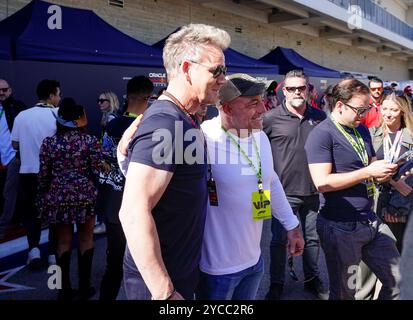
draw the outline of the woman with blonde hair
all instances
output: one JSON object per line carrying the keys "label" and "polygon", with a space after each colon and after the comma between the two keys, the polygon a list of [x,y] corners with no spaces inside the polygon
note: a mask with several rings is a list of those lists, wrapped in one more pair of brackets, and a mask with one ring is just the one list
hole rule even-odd
{"label": "woman with blonde hair", "polygon": [[[373,145],[376,152],[376,156],[378,160],[384,159],[392,162],[405,152],[413,149],[413,116],[411,110],[410,100],[401,92],[396,91],[383,96],[381,111],[382,117],[380,126],[371,128],[370,130],[372,137]],[[412,191],[412,187],[405,182],[406,176],[396,181],[392,179],[389,183],[381,184],[380,191],[376,204],[376,213],[383,218],[395,236],[397,241],[397,248],[401,253],[404,233],[406,227],[408,215],[396,215],[388,210],[387,202],[391,193],[397,191],[404,197],[408,197]]]}
{"label": "woman with blonde hair", "polygon": [[97,100],[98,105],[102,113],[103,113],[101,121],[101,132],[103,132],[108,122],[109,122],[117,116],[117,113],[119,109],[119,100],[117,96],[114,92],[110,91],[103,91],[99,96]]}
{"label": "woman with blonde hair", "polygon": [[[107,124],[118,116],[119,104],[119,100],[117,96],[114,92],[110,91],[104,91],[98,96],[97,103],[102,113],[102,116],[100,126],[100,141],[102,141],[106,128]],[[94,234],[101,234],[106,233],[106,226],[101,217],[99,212],[97,215],[97,223],[94,229]]]}

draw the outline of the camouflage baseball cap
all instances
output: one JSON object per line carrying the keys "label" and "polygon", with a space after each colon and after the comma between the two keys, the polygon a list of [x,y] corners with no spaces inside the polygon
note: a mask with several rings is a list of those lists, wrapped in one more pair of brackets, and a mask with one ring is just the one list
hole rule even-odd
{"label": "camouflage baseball cap", "polygon": [[256,96],[263,95],[265,91],[274,81],[260,81],[253,77],[247,74],[240,73],[236,73],[231,75],[227,77],[227,83],[220,88],[219,95],[219,99],[221,104],[231,101],[238,97],[243,96]]}

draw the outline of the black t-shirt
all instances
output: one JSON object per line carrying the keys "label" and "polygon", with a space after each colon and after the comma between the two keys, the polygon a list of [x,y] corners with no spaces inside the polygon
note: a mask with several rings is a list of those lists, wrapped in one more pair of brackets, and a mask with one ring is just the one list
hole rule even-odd
{"label": "black t-shirt", "polygon": [[273,156],[274,168],[283,186],[286,195],[291,196],[309,196],[317,193],[309,172],[304,145],[309,134],[317,124],[326,118],[325,113],[308,105],[306,110],[302,119],[289,112],[284,103],[283,104],[265,114],[263,122],[263,130],[267,135],[270,141]]}
{"label": "black t-shirt", "polygon": [[[172,178],[164,193],[152,211],[160,242],[162,257],[168,272],[173,281],[189,277],[198,269],[207,207],[207,171],[205,146],[202,133],[199,128],[195,128],[185,113],[170,101],[162,100],[156,100],[146,111],[135,136],[130,145],[130,161],[140,163],[158,169],[173,172]],[[194,286],[197,284],[190,282],[187,286]]]}
{"label": "black t-shirt", "polygon": [[[332,173],[342,173],[351,172],[364,167],[363,163],[354,149],[347,139],[337,128],[329,117],[312,131],[307,140],[305,147],[309,164],[322,163],[333,163]],[[337,191],[321,193],[320,198],[320,212],[325,218],[336,221],[361,221],[373,218],[374,214],[372,209],[373,199],[367,197],[367,189],[365,183],[359,183],[349,188]],[[364,140],[369,159],[375,155],[370,135],[368,129],[362,124],[356,129]],[[357,141],[352,128],[342,127]]]}

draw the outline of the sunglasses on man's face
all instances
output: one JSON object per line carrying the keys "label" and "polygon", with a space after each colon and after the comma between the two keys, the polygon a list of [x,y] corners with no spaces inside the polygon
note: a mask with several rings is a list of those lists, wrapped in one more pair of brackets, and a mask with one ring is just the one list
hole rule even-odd
{"label": "sunglasses on man's face", "polygon": [[227,67],[222,65],[218,65],[218,66],[214,68],[200,63],[192,60],[188,60],[191,61],[193,63],[197,64],[206,68],[207,68],[210,73],[212,73],[214,79],[218,78],[222,73],[225,76],[227,72]]}
{"label": "sunglasses on man's face", "polygon": [[356,113],[358,117],[363,117],[371,110],[372,106],[362,107],[357,108],[350,105],[346,103],[342,103],[351,109]]}
{"label": "sunglasses on man's face", "polygon": [[370,88],[371,91],[377,91],[382,92],[383,90],[383,88],[381,87],[378,87],[374,88]]}
{"label": "sunglasses on man's face", "polygon": [[307,86],[301,86],[297,87],[285,87],[286,91],[290,93],[294,93],[298,90],[300,93],[304,92],[307,88]]}
{"label": "sunglasses on man's face", "polygon": [[9,89],[9,87],[5,88],[0,88],[0,91],[4,93],[6,93]]}
{"label": "sunglasses on man's face", "polygon": [[109,100],[107,99],[97,99],[97,103],[99,104],[103,104],[105,102],[109,102]]}

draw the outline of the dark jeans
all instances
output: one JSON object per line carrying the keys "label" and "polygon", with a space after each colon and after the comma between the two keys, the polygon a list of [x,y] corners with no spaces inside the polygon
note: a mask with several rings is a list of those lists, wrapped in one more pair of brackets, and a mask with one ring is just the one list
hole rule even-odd
{"label": "dark jeans", "polygon": [[[361,261],[357,280],[360,284],[360,288],[357,291],[355,296],[357,300],[372,300],[374,297],[376,291],[377,277],[364,262]],[[392,233],[396,239],[396,246],[400,254],[402,253],[402,247],[404,234],[406,227],[407,223],[386,223]]]}
{"label": "dark jeans", "polygon": [[0,235],[4,234],[8,224],[12,221],[16,205],[16,201],[18,193],[19,179],[19,175],[20,161],[15,157],[8,163],[7,167],[7,171],[3,194],[4,198],[3,212],[0,218]]}
{"label": "dark jeans", "polygon": [[[23,222],[27,230],[27,237],[29,248],[29,250],[39,246],[41,231],[41,217],[35,203],[36,200],[38,184],[37,179],[37,174],[28,173],[30,174],[20,174],[20,193],[22,197],[23,214],[24,212]],[[48,255],[55,255],[57,251],[57,237],[55,225],[51,224],[49,227]]]}
{"label": "dark jeans", "polygon": [[107,256],[105,273],[102,279],[100,290],[100,300],[116,300],[121,284],[123,276],[123,263],[126,241],[121,224],[108,223],[106,220],[107,251],[106,252]]}
{"label": "dark jeans", "polygon": [[327,219],[319,215],[317,222],[317,230],[320,237],[322,247],[325,253],[330,285],[330,300],[351,300],[355,299],[355,294],[359,283],[356,282],[359,265],[362,260],[377,276],[383,285],[379,295],[379,299],[386,300],[395,300],[399,298],[400,290],[399,291],[400,276],[399,267],[400,255],[395,244],[395,239],[388,226],[379,219],[371,222],[338,222]]}
{"label": "dark jeans", "polygon": [[[316,229],[316,223],[319,206],[319,195],[301,197],[297,196],[286,196],[295,214],[299,217],[305,242],[305,246],[303,254],[303,268],[305,279],[309,279],[319,275],[318,262],[320,247],[319,238]],[[285,281],[285,277],[287,234],[285,229],[277,219],[273,217],[271,223],[272,239],[270,245],[270,282],[283,285]]]}
{"label": "dark jeans", "polygon": [[[130,252],[128,246],[126,246],[124,258],[123,270],[124,272],[124,288],[128,300],[151,300],[151,294],[138,270]],[[195,291],[198,285],[200,272],[199,268],[187,274],[183,277],[179,279],[174,279],[172,276],[172,281],[175,288],[186,300],[193,300],[195,295]]]}

